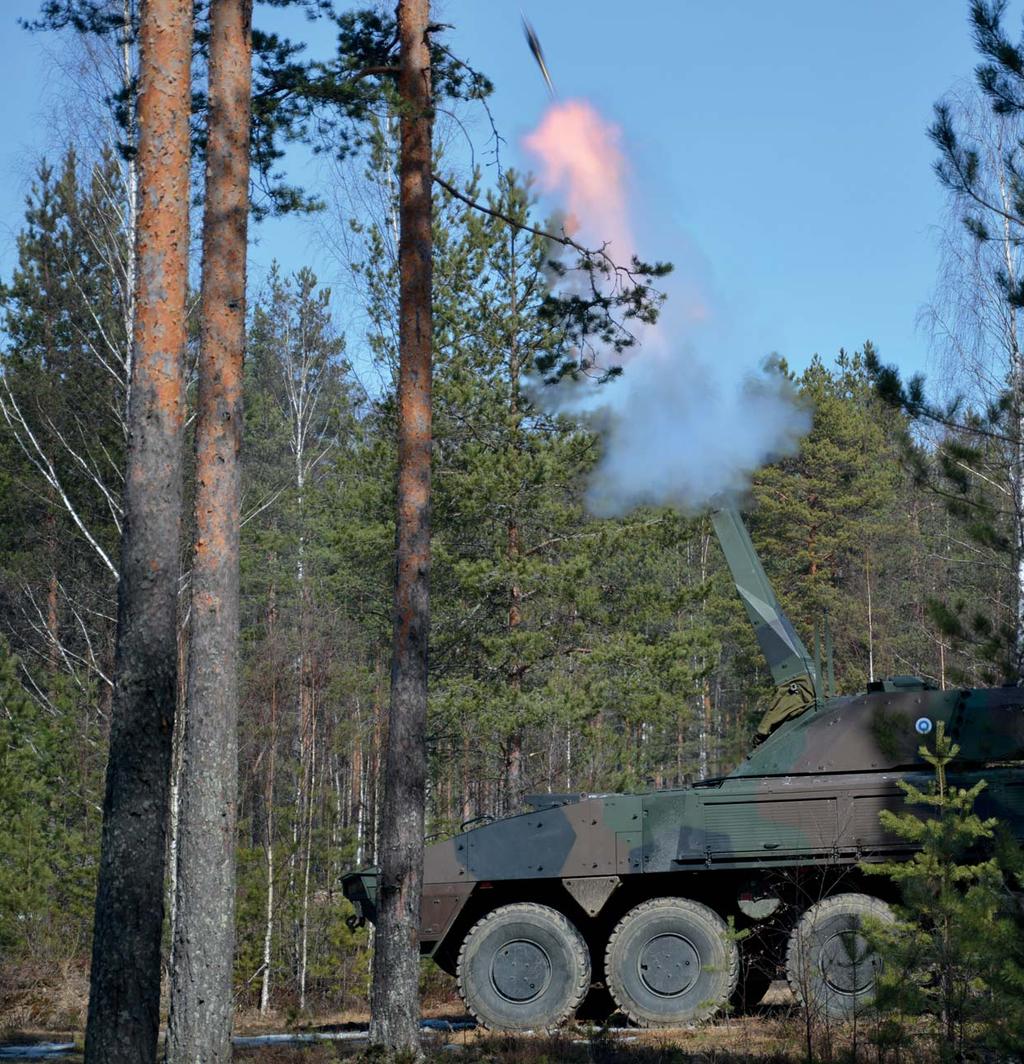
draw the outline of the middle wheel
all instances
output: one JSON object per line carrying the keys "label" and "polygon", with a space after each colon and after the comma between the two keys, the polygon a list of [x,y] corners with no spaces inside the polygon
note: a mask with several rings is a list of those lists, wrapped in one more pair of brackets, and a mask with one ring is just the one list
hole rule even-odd
{"label": "middle wheel", "polygon": [[729,938],[727,925],[711,908],[684,898],[658,898],[640,904],[627,913],[612,932],[607,946],[605,967],[609,988],[619,1009],[640,1026],[670,1026],[706,1018],[727,1003],[736,985],[740,960],[736,944]]}

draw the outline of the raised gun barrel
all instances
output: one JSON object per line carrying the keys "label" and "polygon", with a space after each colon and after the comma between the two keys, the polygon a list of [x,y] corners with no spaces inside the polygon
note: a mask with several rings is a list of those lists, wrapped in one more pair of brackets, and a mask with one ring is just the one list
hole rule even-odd
{"label": "raised gun barrel", "polygon": [[776,695],[761,721],[756,738],[761,741],[783,722],[801,714],[819,702],[821,685],[814,662],[783,610],[766,575],[740,514],[733,506],[723,506],[711,512],[712,523],[737,589],[776,685]]}

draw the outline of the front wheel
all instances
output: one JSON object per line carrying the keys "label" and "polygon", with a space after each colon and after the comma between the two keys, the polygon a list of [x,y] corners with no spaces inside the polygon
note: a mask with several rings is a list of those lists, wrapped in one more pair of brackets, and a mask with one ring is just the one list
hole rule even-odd
{"label": "front wheel", "polygon": [[469,931],[461,947],[457,963],[458,988],[468,1010],[482,1025],[493,1030],[517,1031],[552,1028],[571,1015],[580,1004],[591,982],[589,951],[580,933],[564,915],[549,907],[533,903],[515,903],[498,908],[478,921]]}
{"label": "front wheel", "polygon": [[850,1019],[874,1000],[877,976],[881,968],[881,959],[863,932],[865,919],[886,923],[895,922],[894,914],[885,902],[865,894],[849,893],[831,896],[813,905],[802,916],[790,936],[787,948],[787,975],[791,990],[800,1002],[828,1017]]}
{"label": "front wheel", "polygon": [[710,908],[685,898],[657,898],[638,905],[625,915],[611,934],[606,953],[606,970],[609,987],[617,1006],[635,1023],[644,1027],[677,1025],[708,1017],[728,1002],[737,982],[739,959],[736,943],[730,938],[726,923]]}

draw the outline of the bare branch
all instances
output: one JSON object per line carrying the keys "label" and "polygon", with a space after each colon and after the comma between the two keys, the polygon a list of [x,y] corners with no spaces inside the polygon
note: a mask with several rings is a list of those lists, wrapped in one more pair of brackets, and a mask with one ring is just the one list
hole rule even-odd
{"label": "bare branch", "polygon": [[11,390],[7,377],[0,373],[0,379],[3,383],[3,392],[0,396],[0,411],[24,454],[29,461],[59,497],[68,515],[116,581],[119,577],[118,571],[106,552],[90,531],[66,491],[51,460],[43,449],[24,416]]}

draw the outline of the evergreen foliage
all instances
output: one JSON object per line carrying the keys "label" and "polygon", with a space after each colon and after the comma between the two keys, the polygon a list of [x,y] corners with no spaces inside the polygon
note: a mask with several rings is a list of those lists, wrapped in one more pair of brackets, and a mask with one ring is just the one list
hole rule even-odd
{"label": "evergreen foliage", "polygon": [[73,956],[87,951],[97,864],[100,808],[96,798],[102,779],[96,729],[81,726],[83,697],[60,677],[54,677],[52,694],[44,702],[27,694],[24,684],[24,667],[0,640],[0,910],[0,949],[15,956]]}
{"label": "evergreen foliage", "polygon": [[944,722],[937,723],[934,750],[922,745],[920,755],[934,770],[934,777],[922,787],[909,780],[898,781],[909,808],[903,812],[881,811],[883,827],[915,850],[909,860],[863,864],[865,872],[889,877],[900,889],[903,901],[898,922],[874,928],[885,966],[879,977],[878,1008],[888,1019],[884,1032],[886,1040],[905,1038],[928,1023],[939,1060],[962,1060],[969,1051],[989,1042],[1020,1046],[1024,1017],[1019,998],[1024,944],[1020,926],[1008,911],[1007,855],[995,852],[997,819],[980,817],[974,806],[987,785],[983,779],[952,779],[947,771],[960,749],[945,733]]}
{"label": "evergreen foliage", "polygon": [[887,654],[899,622],[891,602],[878,601],[873,590],[880,582],[891,589],[899,582],[900,562],[893,564],[891,548],[908,537],[907,519],[899,513],[897,494],[905,482],[898,463],[899,420],[873,395],[865,364],[875,353],[869,341],[862,353],[840,351],[832,370],[816,355],[799,378],[799,395],[814,413],[811,431],[802,439],[797,454],[757,473],[753,491],[758,504],[751,531],[761,556],[767,559],[789,616],[803,630],[808,647],[827,613],[836,635],[836,666],[840,689],[853,691],[878,675],[900,673],[899,663]]}

